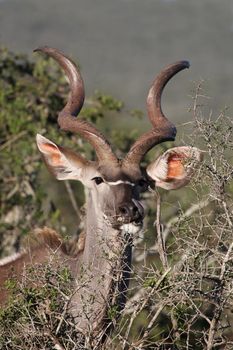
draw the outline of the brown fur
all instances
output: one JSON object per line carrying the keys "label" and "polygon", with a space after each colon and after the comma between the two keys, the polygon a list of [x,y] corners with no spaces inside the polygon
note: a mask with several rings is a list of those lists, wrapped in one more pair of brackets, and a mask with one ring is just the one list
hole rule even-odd
{"label": "brown fur", "polygon": [[26,250],[29,251],[36,249],[42,246],[45,246],[55,251],[59,249],[66,255],[72,257],[77,256],[80,252],[84,250],[85,242],[85,232],[81,232],[78,238],[73,239],[69,240],[65,240],[54,230],[45,226],[44,228],[36,228],[33,233],[33,234],[27,237],[27,241],[22,245],[26,246]]}
{"label": "brown fur", "polygon": [[75,258],[83,251],[85,244],[85,234],[82,232],[79,238],[74,240],[67,241],[63,241],[60,235],[54,230],[47,227],[40,229],[35,229],[34,234],[27,238],[26,247],[21,253],[20,255],[15,258],[12,255],[12,260],[10,260],[1,266],[0,267],[0,286],[3,286],[0,290],[0,305],[6,304],[7,298],[9,293],[5,287],[4,288],[5,283],[8,279],[16,277],[21,279],[25,273],[25,268],[36,263],[44,263],[51,258],[51,249],[58,257],[60,256],[64,261],[64,256],[68,258]]}

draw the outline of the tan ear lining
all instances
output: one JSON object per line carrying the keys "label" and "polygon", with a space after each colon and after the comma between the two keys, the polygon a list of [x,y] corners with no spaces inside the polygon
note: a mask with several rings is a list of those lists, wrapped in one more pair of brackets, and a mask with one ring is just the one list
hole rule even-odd
{"label": "tan ear lining", "polygon": [[58,146],[54,143],[48,139],[41,135],[37,134],[36,141],[37,141],[37,145],[41,153],[48,168],[53,175],[59,180],[81,180],[82,178],[83,170],[89,166],[89,162],[85,159],[71,150]]}
{"label": "tan ear lining", "polygon": [[49,153],[49,164],[52,166],[62,166],[61,155],[60,151],[52,145],[48,144],[45,144],[43,145],[44,153]]}
{"label": "tan ear lining", "polygon": [[45,160],[48,165],[54,167],[58,166],[62,166],[63,163],[61,157],[62,159],[62,155],[60,150],[58,146],[38,133],[36,138],[37,142],[37,145]]}
{"label": "tan ear lining", "polygon": [[184,156],[180,154],[181,155],[176,154],[172,154],[168,159],[168,165],[167,176],[167,180],[175,178],[181,178],[185,175],[185,171],[183,163],[184,163]]}

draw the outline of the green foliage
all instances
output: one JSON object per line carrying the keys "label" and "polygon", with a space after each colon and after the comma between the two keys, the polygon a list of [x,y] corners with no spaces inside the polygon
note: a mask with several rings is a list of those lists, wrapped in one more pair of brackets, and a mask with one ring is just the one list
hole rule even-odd
{"label": "green foliage", "polygon": [[72,286],[73,280],[68,269],[54,265],[54,260],[42,265],[36,265],[30,268],[27,272],[27,281],[25,278],[21,283],[11,280],[8,285],[12,293],[10,300],[5,308],[0,309],[0,348],[5,350],[22,349],[51,349],[59,344],[66,349],[74,349],[73,344],[75,342],[81,346],[76,349],[81,349],[82,340],[80,335],[75,329],[73,325],[74,321],[67,311],[68,302],[73,291]]}
{"label": "green foliage", "polygon": [[107,317],[110,319],[108,320],[113,320],[113,321],[117,319],[119,316],[119,305],[113,305],[109,307],[107,311]]}
{"label": "green foliage", "polygon": [[[36,133],[42,133],[59,144],[75,149],[91,160],[95,155],[93,149],[76,135],[60,132],[57,123],[57,115],[65,104],[69,89],[63,73],[54,61],[45,57],[37,56],[35,61],[30,61],[27,56],[13,53],[4,48],[0,48],[0,54],[0,157],[1,166],[0,173],[0,191],[1,195],[0,216],[0,234],[2,238],[0,245],[0,255],[8,254],[18,243],[19,237],[23,234],[29,232],[35,227],[40,227],[44,225],[52,226],[59,230],[62,224],[65,233],[69,231],[69,222],[64,221],[62,213],[62,207],[57,207],[59,200],[55,203],[50,194],[58,190],[52,190],[55,183],[50,186],[50,191],[48,191],[47,180],[44,175],[44,165],[38,152],[35,142]],[[113,117],[122,112],[123,104],[110,96],[97,92],[92,99],[87,99],[82,112],[82,117],[98,125],[99,121],[110,112]],[[125,133],[115,133],[113,129],[110,133],[110,139],[114,139],[117,149],[122,146],[124,152],[136,134],[129,136],[125,142]],[[82,206],[83,200],[80,190],[76,195],[77,202]],[[64,191],[64,186],[59,184],[60,191]]]}
{"label": "green foliage", "polygon": [[96,91],[96,97],[97,101],[99,101],[101,105],[102,106],[106,108],[111,111],[116,111],[120,112],[122,110],[123,106],[123,102],[117,100],[112,97],[113,96],[108,95],[104,95],[102,94],[98,91]]}

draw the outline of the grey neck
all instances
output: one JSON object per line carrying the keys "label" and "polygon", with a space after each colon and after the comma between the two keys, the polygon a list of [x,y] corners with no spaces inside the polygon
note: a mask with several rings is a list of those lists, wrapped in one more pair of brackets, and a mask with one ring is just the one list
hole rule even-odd
{"label": "grey neck", "polygon": [[85,247],[79,267],[77,285],[84,285],[74,297],[72,308],[72,312],[76,318],[77,326],[84,334],[89,327],[95,330],[100,327],[103,328],[103,322],[107,323],[106,316],[110,308],[115,304],[121,309],[124,305],[126,288],[127,290],[130,269],[131,257],[131,247],[130,238],[124,230],[118,229],[114,229],[110,224],[103,213],[98,206],[98,204],[90,191],[87,201],[86,236]]}

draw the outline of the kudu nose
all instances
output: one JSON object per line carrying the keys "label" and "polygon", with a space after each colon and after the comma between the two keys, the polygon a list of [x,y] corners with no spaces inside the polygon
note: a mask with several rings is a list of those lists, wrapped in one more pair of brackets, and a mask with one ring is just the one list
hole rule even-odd
{"label": "kudu nose", "polygon": [[119,213],[120,216],[128,221],[134,221],[142,217],[142,215],[138,207],[132,202],[128,202],[130,203],[124,203],[121,205],[120,205],[118,209]]}

